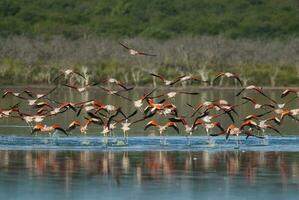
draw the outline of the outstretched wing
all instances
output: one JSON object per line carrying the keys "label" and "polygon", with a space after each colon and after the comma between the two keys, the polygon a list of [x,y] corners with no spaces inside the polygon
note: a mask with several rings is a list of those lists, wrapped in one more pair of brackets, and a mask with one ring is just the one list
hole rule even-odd
{"label": "outstretched wing", "polygon": [[53,92],[57,89],[57,86],[55,86],[55,87],[43,95],[38,98],[39,99],[43,98],[47,96]]}
{"label": "outstretched wing", "polygon": [[158,55],[155,54],[151,54],[143,52],[138,52],[139,55],[151,56],[154,57]]}
{"label": "outstretched wing", "polygon": [[150,75],[151,75],[158,78],[163,81],[165,80],[164,77],[161,76],[153,73],[150,73]]}
{"label": "outstretched wing", "polygon": [[74,71],[73,73],[81,77],[85,80],[86,80],[85,76],[82,74],[78,72],[76,72]]}
{"label": "outstretched wing", "polygon": [[118,42],[120,45],[129,50],[132,49],[128,47],[120,42]]}
{"label": "outstretched wing", "polygon": [[68,136],[68,133],[62,128],[58,127],[54,129],[57,130],[58,130],[62,132],[66,135]]}
{"label": "outstretched wing", "polygon": [[213,86],[215,82],[226,73],[221,73],[217,75],[212,82]]}

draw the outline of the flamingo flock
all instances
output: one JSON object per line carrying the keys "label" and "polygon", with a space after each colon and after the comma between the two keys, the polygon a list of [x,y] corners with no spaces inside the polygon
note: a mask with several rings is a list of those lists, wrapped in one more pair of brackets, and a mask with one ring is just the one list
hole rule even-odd
{"label": "flamingo flock", "polygon": [[[88,134],[90,126],[95,126],[99,128],[99,133],[106,139],[114,136],[114,130],[118,129],[123,132],[124,143],[128,145],[129,132],[134,125],[144,123],[144,131],[151,129],[157,131],[161,137],[161,145],[167,145],[166,136],[166,130],[170,129],[174,131],[178,134],[186,137],[186,144],[191,146],[190,139],[196,132],[205,131],[209,139],[219,136],[223,136],[227,140],[233,136],[237,137],[237,145],[240,144],[239,136],[243,134],[246,138],[253,137],[264,139],[266,135],[266,130],[270,130],[274,133],[281,135],[280,128],[286,118],[293,120],[298,121],[299,108],[290,108],[289,104],[299,98],[299,92],[294,89],[287,89],[283,91],[279,100],[272,99],[262,88],[254,85],[243,86],[242,80],[237,73],[225,72],[220,72],[212,81],[212,86],[222,78],[235,80],[242,88],[236,93],[235,97],[242,102],[239,104],[233,104],[224,99],[216,99],[199,102],[193,105],[189,102],[185,102],[186,108],[184,111],[178,109],[172,100],[180,95],[191,95],[195,98],[200,94],[199,92],[181,91],[176,90],[176,86],[185,81],[193,81],[199,84],[208,80],[202,80],[192,75],[183,75],[171,80],[160,74],[150,73],[148,75],[161,81],[162,86],[168,88],[171,92],[165,92],[161,91],[159,86],[152,88],[137,99],[131,98],[128,92],[135,89],[124,82],[111,77],[99,82],[88,82],[85,76],[81,73],[72,69],[66,69],[60,71],[57,76],[52,81],[54,86],[48,91],[46,91],[42,94],[37,94],[30,90],[19,91],[8,89],[4,89],[2,97],[4,99],[11,96],[20,102],[8,108],[0,109],[0,118],[12,118],[24,121],[31,129],[31,135],[42,133],[52,134],[59,132],[67,136],[77,131],[84,135]],[[54,93],[59,88],[67,88],[74,93],[84,93],[97,88],[99,93],[122,99],[129,106],[135,109],[132,113],[125,113],[121,106],[103,103],[100,99],[92,99],[82,102],[61,102],[58,100],[50,98],[50,94]],[[67,112],[74,112],[76,117],[67,127],[62,127],[59,123],[49,124],[45,124],[44,120]],[[135,50],[126,46],[122,43],[118,43],[122,46],[133,56],[156,56],[156,55]],[[247,117],[241,118],[237,110],[245,106],[252,107],[252,113],[247,113]],[[87,84],[84,85],[68,84],[68,80],[75,75]],[[21,109],[24,104],[31,108],[31,112],[27,113]],[[225,117],[231,122],[225,125],[218,118]],[[252,96],[253,92],[261,96],[262,100],[258,100]]]}

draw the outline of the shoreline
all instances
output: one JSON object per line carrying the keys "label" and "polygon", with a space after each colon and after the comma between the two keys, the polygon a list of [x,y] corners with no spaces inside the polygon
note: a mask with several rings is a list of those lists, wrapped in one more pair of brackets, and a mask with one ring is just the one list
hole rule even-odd
{"label": "shoreline", "polygon": [[[182,90],[189,89],[193,90],[197,89],[202,91],[211,90],[239,90],[243,88],[244,87],[240,87],[222,86],[224,87],[218,86],[189,86],[181,87],[183,86],[177,87],[171,87],[159,86],[159,85],[155,88],[162,90]],[[28,85],[2,85],[1,84],[0,89],[21,89],[25,88],[44,89],[52,88],[58,85],[51,84],[49,85],[45,84],[41,84],[37,85],[30,84]],[[283,86],[274,86],[276,87],[268,86],[262,86],[256,85],[260,87],[261,87],[265,90],[279,90],[292,89],[299,90],[299,85],[298,87],[290,86],[291,87]],[[134,87],[135,90],[145,90],[152,89],[155,87],[151,86],[131,86],[130,84],[130,87]],[[94,88],[98,88],[95,86],[91,87]]]}

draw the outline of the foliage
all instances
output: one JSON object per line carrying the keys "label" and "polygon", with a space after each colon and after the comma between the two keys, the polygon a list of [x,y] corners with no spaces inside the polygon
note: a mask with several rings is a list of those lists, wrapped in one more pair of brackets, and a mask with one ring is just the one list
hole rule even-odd
{"label": "foliage", "polygon": [[62,35],[68,38],[75,39],[93,36],[120,38],[130,37],[143,37],[159,39],[167,39],[175,37],[188,36],[213,35],[221,35],[230,38],[284,38],[292,36],[298,36],[299,30],[299,5],[298,0],[195,0],[119,0],[36,0],[32,1],[16,0],[0,0],[0,36],[5,37],[16,35],[25,35],[31,37]]}

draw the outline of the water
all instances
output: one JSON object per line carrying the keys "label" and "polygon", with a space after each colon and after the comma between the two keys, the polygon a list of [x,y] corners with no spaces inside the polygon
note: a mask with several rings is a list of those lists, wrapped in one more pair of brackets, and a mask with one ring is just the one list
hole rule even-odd
{"label": "water", "polygon": [[113,199],[195,199],[199,197],[205,199],[299,199],[299,155],[295,152],[249,151],[211,151],[207,150],[197,151],[114,151],[108,149],[104,151],[96,151],[84,150],[80,151],[56,150],[0,150],[0,187],[0,199],[97,199],[101,198]]}
{"label": "water", "polygon": [[[122,133],[118,128],[115,132],[116,138],[110,138],[107,146],[103,145],[103,139],[100,134],[101,128],[96,126],[90,126],[87,136],[82,136],[75,130],[69,138],[59,134],[52,137],[45,135],[31,136],[29,127],[20,119],[1,118],[0,125],[0,199],[102,199],[199,199],[227,199],[231,200],[254,199],[299,199],[299,147],[298,124],[292,120],[286,120],[282,126],[277,128],[285,135],[281,137],[271,131],[267,132],[270,136],[266,141],[255,138],[246,139],[241,137],[242,144],[236,149],[236,140],[232,137],[226,142],[223,136],[215,138],[213,143],[207,145],[207,138],[203,129],[198,129],[191,139],[191,146],[186,146],[186,139],[183,135],[179,136],[171,131],[167,132],[167,146],[161,146],[157,131],[153,129],[143,131],[145,122],[137,124],[128,132],[130,136],[128,145],[117,145],[122,139]],[[185,103],[195,104],[201,101],[220,98],[225,99],[234,104],[239,104],[242,100],[234,98],[237,91],[231,90],[211,90],[202,92],[198,97],[182,96],[170,101],[175,103],[181,115],[190,115],[192,111]],[[62,101],[83,101],[96,98],[105,103],[122,106],[126,114],[135,111],[126,100],[104,95],[98,91],[93,91],[85,95],[78,94],[64,90],[59,90],[50,97]],[[75,113],[69,111],[59,116],[46,119],[45,124],[59,123],[65,128],[75,117]],[[237,108],[240,118],[235,120],[238,126],[241,122],[241,118],[247,115],[257,113],[253,109],[251,104]],[[1,108],[7,108],[21,100],[11,97],[9,98],[0,100]],[[145,92],[141,90],[127,94],[135,100]],[[271,97],[282,101],[279,97],[281,90],[268,92]],[[229,118],[222,116],[219,120],[225,127],[231,123]],[[33,112],[25,103],[21,103],[21,110],[28,113]],[[288,105],[292,108],[298,107],[298,101]],[[268,102],[263,97],[257,97],[261,102]],[[257,96],[254,92],[250,92],[249,96]],[[155,118],[164,123],[164,118]],[[84,122],[83,114],[79,119]],[[191,91],[197,91],[194,87]]]}
{"label": "water", "polygon": [[183,137],[170,136],[166,138],[167,145],[161,145],[160,141],[160,137],[153,136],[149,137],[144,137],[140,136],[136,137],[130,137],[127,144],[123,143],[124,139],[120,137],[112,137],[108,138],[108,144],[105,143],[103,137],[86,136],[86,137],[79,136],[63,137],[45,137],[35,136],[31,137],[9,136],[0,136],[0,150],[53,150],[64,151],[68,150],[75,151],[81,151],[85,150],[96,151],[104,151],[108,150],[115,151],[155,151],[159,150],[164,151],[226,151],[234,150],[247,151],[268,151],[299,152],[299,136],[269,137],[266,141],[254,138],[247,139],[244,137],[240,137],[241,144],[237,145],[237,139],[234,138],[227,140],[223,137],[212,138],[212,142],[209,142],[208,137],[204,136],[195,136],[190,139],[191,146],[187,144],[187,139]]}

